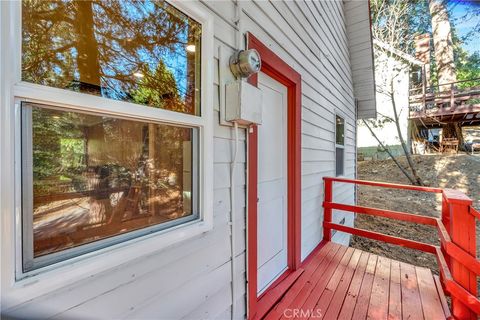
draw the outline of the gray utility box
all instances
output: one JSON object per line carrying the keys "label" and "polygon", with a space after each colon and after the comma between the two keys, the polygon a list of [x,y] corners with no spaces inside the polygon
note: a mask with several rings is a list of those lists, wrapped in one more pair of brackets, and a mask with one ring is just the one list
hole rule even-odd
{"label": "gray utility box", "polygon": [[226,84],[226,120],[236,122],[241,125],[256,124],[262,124],[262,91],[256,87],[244,81],[239,80]]}

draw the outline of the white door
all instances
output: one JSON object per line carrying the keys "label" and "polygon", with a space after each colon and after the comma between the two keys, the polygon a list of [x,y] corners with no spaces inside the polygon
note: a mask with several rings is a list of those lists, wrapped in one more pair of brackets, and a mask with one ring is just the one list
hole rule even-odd
{"label": "white door", "polygon": [[258,126],[258,183],[257,244],[258,248],[257,293],[260,294],[287,269],[287,133],[287,88],[275,80],[263,73],[259,73],[258,84],[263,93],[262,124]]}

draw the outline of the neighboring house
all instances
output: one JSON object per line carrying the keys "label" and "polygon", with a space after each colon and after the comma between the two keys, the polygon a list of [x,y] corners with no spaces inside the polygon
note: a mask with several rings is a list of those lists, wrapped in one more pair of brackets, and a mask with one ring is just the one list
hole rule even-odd
{"label": "neighboring house", "polygon": [[[420,66],[424,65],[420,61],[411,56],[392,47],[388,44],[375,39],[374,41],[375,71],[377,117],[374,122],[379,127],[375,128],[369,121],[370,126],[384,145],[388,146],[393,155],[403,155],[404,153],[400,141],[396,125],[394,121],[394,108],[392,104],[391,88],[390,84],[393,83],[393,89],[401,133],[408,147],[410,146],[408,127],[409,111],[409,100],[410,78],[412,67]],[[379,143],[362,121],[359,121],[357,139],[358,153],[366,157],[370,157],[374,159],[384,159],[389,157],[387,153],[381,148]]]}
{"label": "neighboring house", "polygon": [[[136,1],[56,1],[0,2],[0,101],[1,315],[14,318],[99,319],[255,318],[260,297],[302,263],[323,239],[323,176],[355,178],[357,119],[376,116],[372,49],[368,1],[180,1],[176,2]],[[262,125],[241,123],[238,131],[225,118],[223,110],[243,101],[224,88],[235,79],[227,63],[237,49],[257,49],[263,62],[260,73],[247,79],[258,91],[244,83],[244,89],[262,97]],[[355,194],[353,185],[334,186],[335,201],[354,205]],[[333,213],[333,222],[352,227],[354,215],[342,211]],[[332,240],[348,245],[349,236],[338,231]]]}

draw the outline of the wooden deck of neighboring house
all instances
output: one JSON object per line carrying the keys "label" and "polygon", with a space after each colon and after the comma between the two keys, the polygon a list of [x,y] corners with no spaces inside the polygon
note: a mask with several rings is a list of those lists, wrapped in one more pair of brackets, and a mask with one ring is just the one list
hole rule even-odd
{"label": "wooden deck of neighboring house", "polygon": [[438,277],[428,269],[393,260],[357,249],[325,241],[305,264],[296,280],[290,283],[290,287],[270,312],[266,315],[265,319],[283,319],[287,318],[306,319],[447,319],[451,316],[445,296]]}
{"label": "wooden deck of neighboring house", "polygon": [[[420,87],[415,87],[410,89],[409,102],[409,118],[421,126],[428,127],[438,127],[444,123],[455,122],[466,125],[475,125],[480,123],[480,105],[478,101],[480,97],[480,78],[458,81],[457,82],[438,85],[434,88],[429,88],[435,92],[427,92],[427,88],[425,83]],[[469,84],[471,87],[462,88],[464,84]]]}

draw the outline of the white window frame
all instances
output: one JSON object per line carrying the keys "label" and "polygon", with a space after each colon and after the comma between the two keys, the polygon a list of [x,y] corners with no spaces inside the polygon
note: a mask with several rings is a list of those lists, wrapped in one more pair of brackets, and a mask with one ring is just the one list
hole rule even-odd
{"label": "white window frame", "polygon": [[[139,105],[133,108],[131,103],[21,81],[21,1],[6,1],[0,3],[0,163],[1,250],[1,278],[2,306],[7,309],[10,305],[34,298],[101,272],[149,255],[181,241],[197,236],[213,228],[213,160],[210,156],[213,152],[213,70],[214,42],[213,17],[204,6],[197,2],[171,2],[171,4],[202,25],[201,52],[201,115],[193,115]],[[20,101],[25,101],[51,105],[74,111],[90,112],[151,122],[157,122],[198,128],[198,183],[199,187],[198,198],[199,219],[94,251],[25,273],[22,272],[22,199],[21,122]]]}
{"label": "white window frame", "polygon": [[[335,176],[338,177],[344,177],[345,175],[345,162],[346,155],[345,157],[346,151],[345,153],[346,133],[346,129],[347,123],[345,115],[336,111],[334,114],[334,133],[335,163]],[[344,143],[343,145],[337,144],[336,138],[337,132],[337,125],[336,121],[337,117],[339,117],[343,119],[344,127]],[[337,169],[337,148],[339,148],[343,150],[343,165],[342,163],[343,172],[340,174],[338,174]]]}

